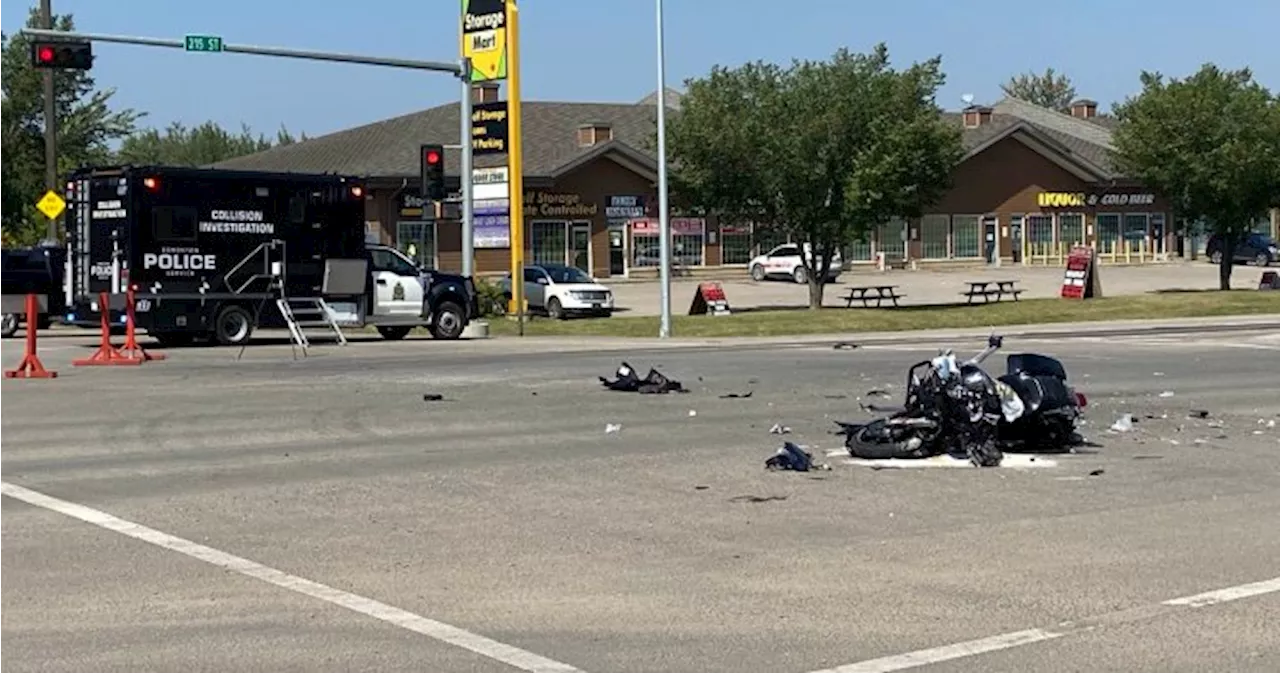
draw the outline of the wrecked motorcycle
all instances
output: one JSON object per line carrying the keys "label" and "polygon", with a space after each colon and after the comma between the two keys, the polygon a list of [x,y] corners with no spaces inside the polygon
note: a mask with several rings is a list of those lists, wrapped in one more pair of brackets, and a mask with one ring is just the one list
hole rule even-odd
{"label": "wrecked motorcycle", "polygon": [[1009,354],[1005,374],[994,379],[979,365],[1002,346],[1002,337],[991,336],[985,349],[959,366],[952,351],[945,351],[932,359],[909,367],[905,405],[896,409],[873,409],[890,412],[890,416],[865,423],[837,422],[850,455],[860,458],[923,458],[945,454],[965,458],[979,467],[1000,465],[1004,450],[1027,449],[1058,452],[1083,441],[1075,427],[1087,399],[1067,384],[1067,373],[1059,360],[1035,353]]}
{"label": "wrecked motorcycle", "polygon": [[668,378],[652,367],[643,379],[637,376],[634,368],[624,360],[616,371],[614,381],[602,376],[598,377],[602,385],[610,390],[620,392],[633,392],[644,394],[688,393],[681,382]]}

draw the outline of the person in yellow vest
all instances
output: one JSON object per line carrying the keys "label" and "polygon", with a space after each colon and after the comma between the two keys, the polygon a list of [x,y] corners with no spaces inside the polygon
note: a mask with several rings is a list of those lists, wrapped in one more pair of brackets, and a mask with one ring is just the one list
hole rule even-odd
{"label": "person in yellow vest", "polygon": [[416,263],[418,263],[416,243],[410,242],[407,247],[405,251],[407,256]]}

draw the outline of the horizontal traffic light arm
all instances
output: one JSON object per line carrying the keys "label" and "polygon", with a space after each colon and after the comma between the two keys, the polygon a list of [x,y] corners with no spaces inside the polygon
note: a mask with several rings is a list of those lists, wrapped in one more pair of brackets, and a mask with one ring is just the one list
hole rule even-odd
{"label": "horizontal traffic light arm", "polygon": [[[376,57],[334,52],[326,52],[264,46],[240,45],[223,43],[221,51],[226,52],[334,62],[340,62],[451,73],[456,76],[463,77],[466,69],[463,63],[438,62],[396,58]],[[186,40],[59,31],[43,29],[23,28],[19,33],[35,40],[65,40],[103,42],[186,49]]]}

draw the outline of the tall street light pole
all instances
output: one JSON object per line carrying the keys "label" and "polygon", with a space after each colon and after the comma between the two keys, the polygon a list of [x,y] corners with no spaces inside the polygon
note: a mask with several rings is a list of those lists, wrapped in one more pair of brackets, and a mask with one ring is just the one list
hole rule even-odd
{"label": "tall street light pole", "polygon": [[[47,189],[57,191],[56,137],[57,125],[54,91],[54,69],[45,69],[43,73],[43,84],[45,159],[45,180]],[[51,0],[41,0],[41,26],[48,31],[53,28],[52,19]],[[58,226],[57,219],[48,219],[47,239],[51,241],[58,241]]]}
{"label": "tall street light pole", "polygon": [[660,300],[661,312],[659,338],[664,339],[671,336],[671,255],[672,242],[669,215],[665,120],[666,115],[665,92],[665,66],[663,0],[656,0],[657,46],[657,66],[658,82],[657,97],[658,188],[660,229]]}

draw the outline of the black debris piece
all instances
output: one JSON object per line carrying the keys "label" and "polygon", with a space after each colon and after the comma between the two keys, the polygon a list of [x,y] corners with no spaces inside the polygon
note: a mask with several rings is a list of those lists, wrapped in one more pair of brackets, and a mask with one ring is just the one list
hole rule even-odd
{"label": "black debris piece", "polygon": [[1210,414],[1208,410],[1201,410],[1198,409],[1189,411],[1189,417],[1193,418],[1204,419],[1208,418]]}
{"label": "black debris piece", "polygon": [[709,486],[705,485],[695,485],[695,490],[706,490],[710,488]]}
{"label": "black debris piece", "polygon": [[891,393],[885,390],[881,389],[872,389],[866,393],[866,396],[873,396],[892,397]]}
{"label": "black debris piece", "polygon": [[428,393],[423,395],[423,402],[435,402],[444,400],[444,396],[442,394]]}
{"label": "black debris piece", "polygon": [[843,394],[830,394],[822,396],[827,399],[840,400],[847,399],[848,396]]}
{"label": "black debris piece", "polygon": [[785,501],[789,497],[785,495],[766,496],[748,495],[742,495],[729,498],[730,503],[731,502],[764,503],[774,501]]}
{"label": "black debris piece", "polygon": [[778,470],[809,471],[815,467],[813,462],[812,455],[791,442],[786,442],[777,452],[766,461],[766,469]]}
{"label": "black debris piece", "polygon": [[857,344],[850,342],[838,342],[833,345],[834,350],[852,350],[858,348]]}
{"label": "black debris piece", "polygon": [[729,393],[721,395],[720,396],[721,399],[742,399],[751,398],[754,391],[749,391],[745,393]]}
{"label": "black debris piece", "polygon": [[753,378],[747,381],[748,386],[749,385],[755,385],[759,383],[759,379]]}
{"label": "black debris piece", "polygon": [[1088,476],[1100,476],[1106,473],[1104,469],[1097,469],[1090,472]]}
{"label": "black debris piece", "polygon": [[636,376],[634,368],[628,362],[622,362],[615,375],[616,379],[611,381],[605,377],[599,377],[600,383],[610,390],[621,392],[636,392],[642,394],[665,394],[670,392],[685,393],[689,392],[679,381],[670,379],[653,368],[649,370],[648,374],[642,379]]}

